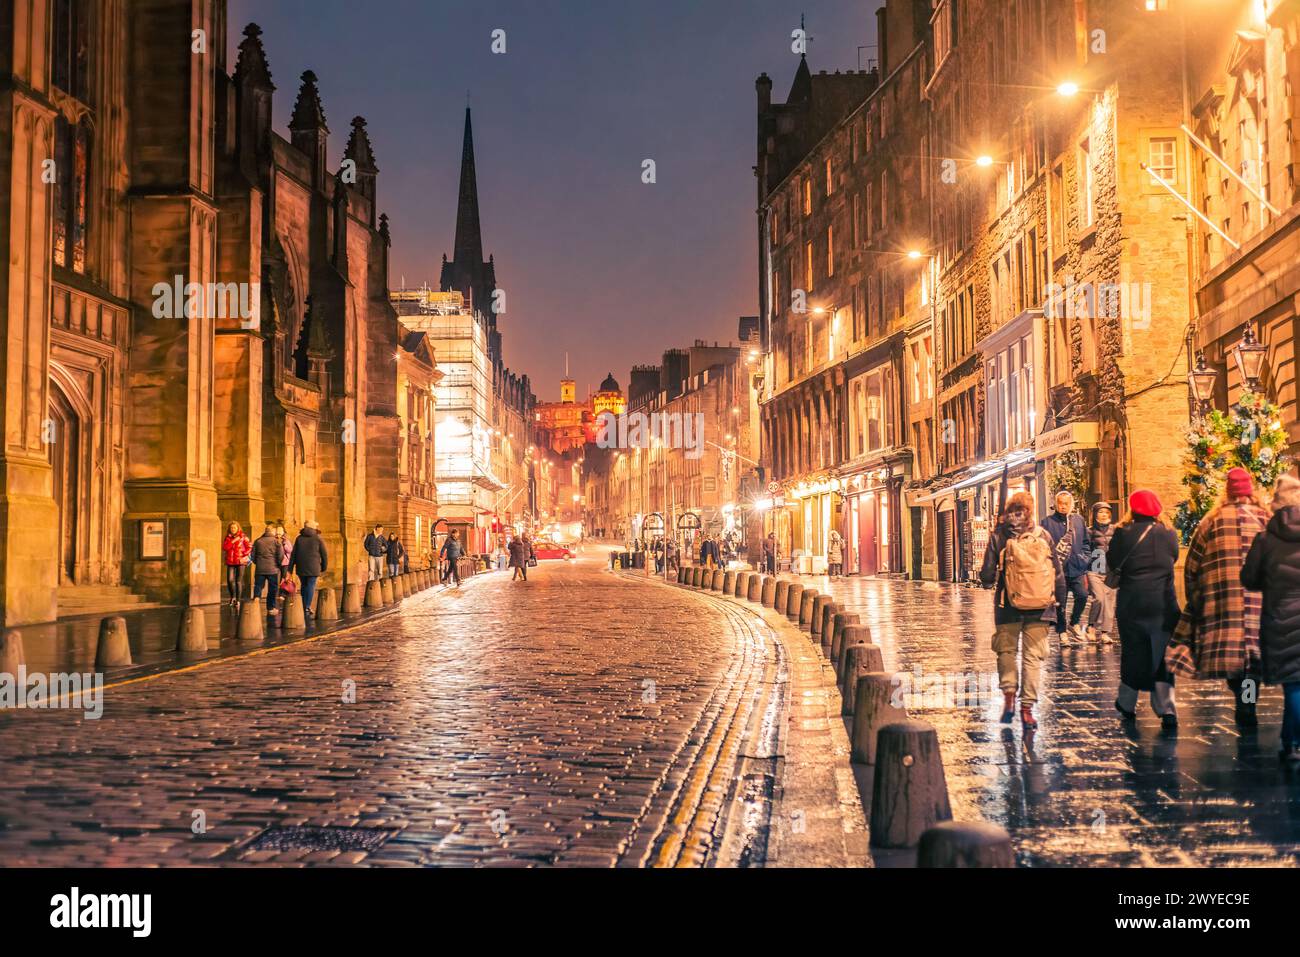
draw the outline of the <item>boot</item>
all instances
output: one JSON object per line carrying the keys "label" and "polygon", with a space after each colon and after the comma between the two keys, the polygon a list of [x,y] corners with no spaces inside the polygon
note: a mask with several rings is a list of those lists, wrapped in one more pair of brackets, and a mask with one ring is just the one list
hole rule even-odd
{"label": "boot", "polygon": [[1037,729],[1038,725],[1033,713],[1031,705],[1022,704],[1020,711],[1021,719],[1023,727],[1027,730]]}
{"label": "boot", "polygon": [[1256,707],[1256,703],[1244,703],[1238,700],[1235,706],[1235,721],[1238,726],[1244,728],[1252,728],[1258,726]]}
{"label": "boot", "polygon": [[1013,691],[1004,692],[1004,709],[1001,718],[1001,723],[1006,724],[1010,724],[1014,717],[1016,701],[1016,693]]}

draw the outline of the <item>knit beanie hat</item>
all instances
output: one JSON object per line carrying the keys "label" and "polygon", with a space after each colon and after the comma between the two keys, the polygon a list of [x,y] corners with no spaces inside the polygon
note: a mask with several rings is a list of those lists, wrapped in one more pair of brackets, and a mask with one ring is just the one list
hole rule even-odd
{"label": "knit beanie hat", "polygon": [[1250,473],[1245,469],[1238,466],[1227,471],[1226,480],[1227,491],[1230,497],[1246,497],[1252,494],[1254,486]]}

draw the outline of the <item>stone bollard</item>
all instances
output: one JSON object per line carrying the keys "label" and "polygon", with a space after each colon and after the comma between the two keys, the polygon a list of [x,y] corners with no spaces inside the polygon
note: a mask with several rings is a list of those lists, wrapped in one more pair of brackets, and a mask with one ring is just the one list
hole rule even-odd
{"label": "stone bollard", "polygon": [[890,848],[915,847],[924,832],[938,823],[952,818],[937,735],[933,726],[923,721],[907,720],[886,725],[878,731],[870,823],[870,843],[875,846]]}
{"label": "stone bollard", "polygon": [[884,668],[881,648],[872,644],[855,644],[846,646],[844,668],[839,680],[842,702],[841,715],[846,716],[854,714],[858,678],[863,674],[871,672],[882,672]]}
{"label": "stone bollard", "polygon": [[775,611],[781,614],[785,614],[786,602],[788,593],[791,583],[788,579],[776,578],[775,584],[774,596],[772,606]]}
{"label": "stone bollard", "polygon": [[817,599],[821,597],[819,593],[812,589],[805,589],[802,593],[798,620],[800,625],[806,627],[811,627],[813,611]]}
{"label": "stone bollard", "polygon": [[712,574],[711,579],[708,585],[709,589],[713,591],[722,591],[725,580],[725,572],[720,569],[715,569]]}
{"label": "stone bollard", "polygon": [[[840,637],[840,657],[835,659],[835,673],[840,685],[841,693],[844,688],[844,661],[850,645],[871,645],[871,629],[864,624],[850,624],[844,630],[844,637]],[[874,668],[875,671],[883,671],[883,668]]]}
{"label": "stone bollard", "polygon": [[287,628],[302,629],[306,627],[303,601],[301,591],[297,591],[287,599],[281,613],[281,628]]}
{"label": "stone bollard", "polygon": [[700,578],[702,570],[699,566],[691,566],[688,570],[689,573],[687,582],[690,587],[698,588],[700,583]]}
{"label": "stone bollard", "polygon": [[787,618],[797,623],[799,619],[802,597],[805,589],[803,585],[792,581],[787,590],[784,611]]}
{"label": "stone bollard", "polygon": [[263,641],[265,636],[263,610],[255,603],[249,602],[241,606],[236,628],[236,641]]}
{"label": "stone bollard", "polygon": [[352,582],[344,586],[341,612],[345,615],[352,615],[359,614],[362,609],[362,596],[360,583]]}
{"label": "stone bollard", "polygon": [[12,681],[16,685],[18,677],[19,667],[25,664],[25,659],[21,632],[17,630],[11,630],[0,635],[0,674],[8,674],[12,676]]}
{"label": "stone bollard", "polygon": [[367,582],[364,600],[364,607],[368,609],[380,608],[385,604],[383,596],[383,589],[380,581],[376,579]]}
{"label": "stone bollard", "polygon": [[96,658],[96,667],[111,667],[128,666],[132,664],[126,621],[123,617],[114,616],[102,619],[99,631]]}
{"label": "stone bollard", "polygon": [[834,663],[838,663],[840,652],[842,648],[844,629],[850,626],[859,624],[859,615],[855,613],[840,612],[835,615],[832,628],[832,635],[828,655],[829,659]]}
{"label": "stone bollard", "polygon": [[677,570],[676,580],[678,584],[686,584],[686,574],[689,570],[680,566]]}
{"label": "stone bollard", "polygon": [[335,590],[331,587],[325,587],[318,590],[315,618],[317,622],[334,621],[340,619]]}
{"label": "stone bollard", "polygon": [[747,582],[747,592],[746,597],[748,601],[756,603],[761,603],[764,577],[758,573],[751,573]]}
{"label": "stone bollard", "polygon": [[761,581],[760,598],[762,605],[766,607],[773,608],[775,604],[775,596],[778,583],[778,580],[772,576],[764,576]]}
{"label": "stone bollard", "polygon": [[885,725],[908,720],[906,709],[894,704],[896,696],[901,699],[900,690],[893,674],[881,670],[859,674],[855,691],[855,707],[851,732],[851,762],[870,765],[875,764],[878,731]]}
{"label": "stone bollard", "polygon": [[727,595],[734,594],[736,574],[734,571],[725,571],[723,577],[722,592]]}
{"label": "stone bollard", "polygon": [[391,578],[394,600],[400,600],[407,597],[407,591],[405,585],[404,577],[400,575]]}
{"label": "stone bollard", "polygon": [[1014,854],[1009,833],[1001,827],[985,822],[960,822],[948,820],[935,825],[924,832],[919,841],[917,866],[923,868],[1014,868]]}
{"label": "stone bollard", "polygon": [[[176,650],[182,652],[206,652],[208,648],[204,610],[199,607],[188,607],[183,610],[180,621],[178,631]],[[252,604],[259,605],[259,601],[253,601]]]}
{"label": "stone bollard", "polygon": [[832,597],[824,594],[817,594],[814,599],[809,626],[809,632],[812,637],[819,641],[823,633],[823,623],[826,616],[826,611],[833,603]]}
{"label": "stone bollard", "polygon": [[825,603],[819,603],[820,615],[817,614],[817,610],[814,611],[814,620],[816,624],[816,636],[824,652],[829,645],[832,634],[833,623],[834,617],[838,610],[838,606],[829,597]]}
{"label": "stone bollard", "polygon": [[392,579],[386,577],[380,580],[382,602],[385,606],[393,604],[395,600],[394,596]]}

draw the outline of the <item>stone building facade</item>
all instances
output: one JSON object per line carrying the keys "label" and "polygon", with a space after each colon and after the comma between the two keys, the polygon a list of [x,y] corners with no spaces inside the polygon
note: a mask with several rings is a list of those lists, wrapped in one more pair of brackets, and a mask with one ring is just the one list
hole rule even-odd
{"label": "stone building facade", "polygon": [[[1176,201],[1151,180],[1142,165],[1162,160],[1179,129],[1182,44],[1163,6],[1092,0],[1071,5],[1025,0],[888,0],[877,13],[880,71],[845,104],[841,86],[801,64],[787,104],[770,105],[770,80],[759,78],[760,292],[770,333],[764,412],[764,456],[791,516],[786,553],[812,553],[800,570],[818,571],[824,529],[838,527],[849,546],[845,570],[965,581],[977,563],[1003,487],[1031,490],[1041,505],[1066,475],[1078,479],[1086,502],[1121,500],[1139,482],[1171,504],[1179,498],[1181,444],[1167,441],[1189,421],[1185,379],[1191,324],[1187,216]],[[846,306],[855,323],[842,344],[817,324],[819,306],[836,316]],[[878,373],[864,382],[865,406],[855,399],[855,378]],[[847,256],[832,246],[838,235],[852,236]],[[827,442],[825,424],[842,430]]]}
{"label": "stone building facade", "polygon": [[340,169],[327,165],[329,132],[314,75],[304,73],[287,140],[271,128],[274,87],[258,27],[246,28],[233,72],[226,63],[226,4],[154,0],[5,0],[0,18],[1,143],[4,330],[3,449],[0,456],[0,617],[6,625],[54,619],[62,595],[87,587],[138,589],[156,600],[193,605],[218,601],[222,576],[219,542],[232,520],[257,533],[265,521],[319,522],[331,555],[331,578],[356,573],[363,527],[371,521],[397,522],[399,422],[394,368],[399,328],[387,294],[388,230],[377,206],[377,169],[362,119],[354,120]]}

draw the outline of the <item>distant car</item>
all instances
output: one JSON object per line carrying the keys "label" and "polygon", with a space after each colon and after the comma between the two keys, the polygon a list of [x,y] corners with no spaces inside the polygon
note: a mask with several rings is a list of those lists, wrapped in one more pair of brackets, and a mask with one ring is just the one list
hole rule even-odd
{"label": "distant car", "polygon": [[573,558],[573,553],[568,547],[549,541],[538,541],[533,544],[537,560],[558,559],[568,560]]}

